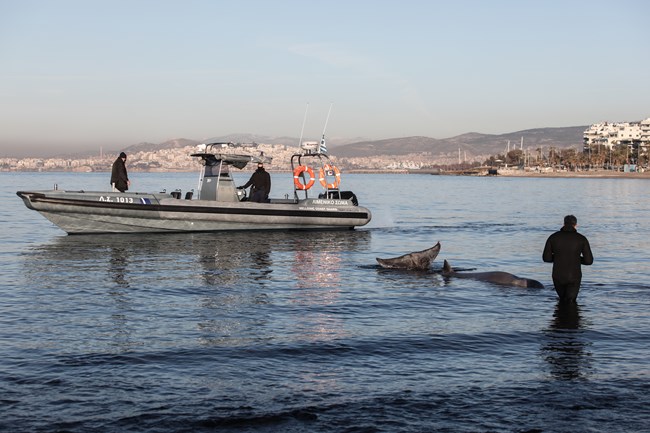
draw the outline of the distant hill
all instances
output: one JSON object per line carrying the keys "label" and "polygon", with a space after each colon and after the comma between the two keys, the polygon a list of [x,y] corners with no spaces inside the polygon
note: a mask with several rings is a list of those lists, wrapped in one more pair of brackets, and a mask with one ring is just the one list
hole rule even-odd
{"label": "distant hill", "polygon": [[126,153],[144,152],[148,152],[157,150],[161,149],[180,148],[187,146],[193,146],[201,143],[195,140],[194,140],[179,138],[181,139],[174,139],[163,142],[158,144],[145,142],[129,146],[123,149]]}
{"label": "distant hill", "polygon": [[[169,140],[158,144],[145,142],[129,146],[122,150],[126,152],[150,151],[162,149],[175,148],[181,148],[189,145],[192,146],[204,143],[222,142],[245,143],[282,144],[290,146],[297,146],[300,138],[292,137],[274,137],[245,133],[234,133],[229,135],[210,137],[199,141],[195,140],[182,138]],[[328,144],[335,146],[338,144],[348,143],[351,141],[343,141],[339,139],[328,139]],[[303,140],[314,140],[314,138],[306,138]]]}
{"label": "distant hill", "polygon": [[[459,149],[470,155],[495,155],[505,153],[510,140],[510,149],[519,146],[523,137],[524,148],[551,147],[563,148],[582,145],[584,131],[589,126],[577,126],[573,127],[545,128],[532,129],[497,135],[472,132],[449,138],[439,139],[422,136],[405,137],[368,141],[354,141],[333,137],[327,137],[328,150],[331,155],[338,157],[360,157],[390,155],[401,155],[428,152],[434,155],[457,153]],[[193,146],[201,143],[216,142],[228,142],[276,144],[283,144],[289,146],[297,146],[299,141],[298,137],[272,137],[247,133],[236,133],[199,140],[181,138],[173,139],[160,143],[143,142],[126,147],[105,151],[105,154],[116,154],[123,150],[128,153]],[[69,157],[80,157],[95,154],[95,150],[65,155]],[[303,137],[304,141],[317,140],[321,137]]]}
{"label": "distant hill", "polygon": [[575,126],[573,127],[545,128],[532,129],[497,135],[476,133],[468,133],[445,139],[436,139],[428,137],[418,136],[359,142],[338,146],[330,149],[330,154],[339,157],[363,157],[383,155],[403,155],[415,153],[429,152],[433,154],[447,154],[455,152],[459,149],[473,155],[493,155],[506,153],[509,141],[511,151],[515,146],[519,148],[523,140],[523,149],[553,146],[559,148],[582,146],[583,138],[583,133],[587,126]]}

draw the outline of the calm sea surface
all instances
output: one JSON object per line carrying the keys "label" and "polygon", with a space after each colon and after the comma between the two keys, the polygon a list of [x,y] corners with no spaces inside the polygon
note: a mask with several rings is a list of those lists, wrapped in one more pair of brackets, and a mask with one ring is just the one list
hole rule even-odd
{"label": "calm sea surface", "polygon": [[[29,189],[108,190],[108,173],[0,173],[0,432],[650,432],[650,216],[650,180],[486,178],[419,175],[343,175],[343,188],[353,190],[374,215],[370,225],[350,232],[247,232],[216,234],[68,236],[37,213],[26,208],[14,192]],[[583,285],[575,310],[558,309],[550,275],[552,266],[541,262],[543,243],[569,212],[578,216],[579,230],[589,238],[596,261],[583,269]],[[501,270],[544,282],[546,289],[519,289],[462,279],[445,279],[438,273],[443,259],[460,269]],[[443,247],[430,272],[387,271],[377,267],[375,257],[390,257],[430,247],[439,240]],[[196,188],[195,173],[159,174],[131,173],[133,191],[154,191]],[[273,197],[290,192],[291,175],[273,175]]]}

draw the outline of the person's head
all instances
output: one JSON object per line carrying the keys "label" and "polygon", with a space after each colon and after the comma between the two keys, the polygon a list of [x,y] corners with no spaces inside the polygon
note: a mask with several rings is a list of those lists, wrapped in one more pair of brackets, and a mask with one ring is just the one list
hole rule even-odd
{"label": "person's head", "polygon": [[121,158],[125,160],[126,160],[127,156],[125,152],[121,152],[119,156]]}
{"label": "person's head", "polygon": [[566,227],[570,227],[575,228],[577,225],[577,218],[573,215],[568,215],[564,217],[564,226]]}
{"label": "person's head", "polygon": [[257,170],[263,170],[264,168],[264,164],[262,162],[258,162],[257,168],[259,169]]}

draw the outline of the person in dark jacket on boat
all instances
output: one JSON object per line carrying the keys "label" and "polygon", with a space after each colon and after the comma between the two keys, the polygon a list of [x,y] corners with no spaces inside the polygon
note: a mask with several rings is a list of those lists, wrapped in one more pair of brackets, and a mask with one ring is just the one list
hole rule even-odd
{"label": "person in dark jacket on boat", "polygon": [[564,227],[547,238],[542,257],[544,262],[553,263],[552,277],[556,291],[561,301],[570,302],[575,302],[579,292],[582,276],[581,265],[592,265],[593,257],[589,242],[586,237],[577,232],[577,218],[571,214],[564,217]]}
{"label": "person in dark jacket on boat", "polygon": [[124,152],[121,152],[117,159],[114,162],[112,166],[111,185],[116,189],[121,192],[125,192],[130,185],[130,179],[129,181],[125,164],[127,156]]}
{"label": "person in dark jacket on boat", "polygon": [[265,171],[263,163],[259,161],[257,170],[252,175],[247,183],[237,188],[240,189],[244,189],[252,186],[250,193],[250,201],[259,202],[267,202],[271,187],[271,179],[269,173]]}

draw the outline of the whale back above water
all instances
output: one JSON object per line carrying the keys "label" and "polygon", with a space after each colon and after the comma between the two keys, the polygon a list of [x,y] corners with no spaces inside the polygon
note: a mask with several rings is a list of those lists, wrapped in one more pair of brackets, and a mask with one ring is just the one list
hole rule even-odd
{"label": "whale back above water", "polygon": [[381,267],[395,269],[420,270],[427,270],[438,255],[441,247],[440,242],[437,242],[433,247],[420,251],[412,252],[398,257],[390,258],[375,258]]}
{"label": "whale back above water", "polygon": [[537,280],[522,278],[507,272],[498,271],[486,272],[455,272],[447,260],[444,260],[442,275],[450,277],[472,279],[489,282],[494,284],[527,288],[544,288],[544,285]]}

